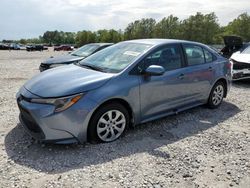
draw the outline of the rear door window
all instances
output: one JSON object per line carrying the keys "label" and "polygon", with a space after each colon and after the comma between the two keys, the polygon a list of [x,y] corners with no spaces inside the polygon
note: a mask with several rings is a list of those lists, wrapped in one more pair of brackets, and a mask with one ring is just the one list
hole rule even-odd
{"label": "rear door window", "polygon": [[188,65],[191,66],[196,65],[203,64],[205,63],[205,59],[204,55],[203,50],[200,46],[194,45],[185,44],[183,45],[184,49],[184,52],[186,55]]}

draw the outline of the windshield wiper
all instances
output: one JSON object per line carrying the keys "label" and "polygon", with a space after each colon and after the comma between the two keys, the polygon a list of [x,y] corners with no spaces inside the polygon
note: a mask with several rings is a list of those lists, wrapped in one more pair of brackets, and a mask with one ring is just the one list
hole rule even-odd
{"label": "windshield wiper", "polygon": [[69,54],[73,56],[79,56],[73,53]]}
{"label": "windshield wiper", "polygon": [[88,68],[94,70],[102,72],[107,72],[105,71],[104,70],[103,68],[92,65],[88,64],[79,64],[80,66]]}

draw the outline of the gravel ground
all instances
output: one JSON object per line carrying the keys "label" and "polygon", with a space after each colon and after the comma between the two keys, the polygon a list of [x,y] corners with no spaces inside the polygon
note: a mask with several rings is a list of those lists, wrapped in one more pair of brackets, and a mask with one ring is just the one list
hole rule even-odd
{"label": "gravel ground", "polygon": [[25,133],[18,120],[18,110],[15,99],[15,94],[25,81],[38,73],[38,66],[42,60],[53,55],[62,54],[62,52],[47,51],[43,52],[10,51],[0,51],[0,187],[159,187],[249,187],[250,183],[250,81],[234,83],[228,96],[219,109],[211,110],[204,107],[195,108],[179,114],[141,125],[127,132],[124,137],[112,143],[106,144],[62,145],[46,145],[38,143]]}

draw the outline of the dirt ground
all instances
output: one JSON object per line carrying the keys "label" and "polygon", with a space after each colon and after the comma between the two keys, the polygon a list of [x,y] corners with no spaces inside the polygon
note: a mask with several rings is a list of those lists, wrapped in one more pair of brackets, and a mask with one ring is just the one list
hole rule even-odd
{"label": "dirt ground", "polygon": [[107,144],[61,145],[46,145],[38,143],[27,134],[19,123],[18,116],[19,112],[15,99],[15,94],[24,83],[34,75],[39,73],[38,68],[41,61],[51,56],[62,54],[67,52],[55,52],[51,50],[42,52],[10,51],[0,51],[0,187],[107,187],[189,187],[241,187],[250,188],[250,81],[234,83],[228,96],[219,109],[211,110],[203,106],[192,109],[177,115],[171,116],[152,122],[140,125],[133,129],[128,131],[124,137],[114,142]]}

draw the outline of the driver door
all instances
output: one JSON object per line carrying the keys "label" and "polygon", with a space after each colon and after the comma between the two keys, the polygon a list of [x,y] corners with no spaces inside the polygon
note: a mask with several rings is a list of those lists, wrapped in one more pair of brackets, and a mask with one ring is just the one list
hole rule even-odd
{"label": "driver door", "polygon": [[180,106],[189,102],[191,98],[192,94],[192,89],[187,86],[183,77],[185,68],[184,65],[184,60],[182,50],[180,44],[171,44],[159,48],[150,54],[144,59],[143,64],[144,70],[151,65],[157,65],[161,66],[165,69],[165,73],[157,76],[143,75],[140,78],[140,95],[141,111],[141,115],[142,121],[145,121],[159,115],[163,114]]}

